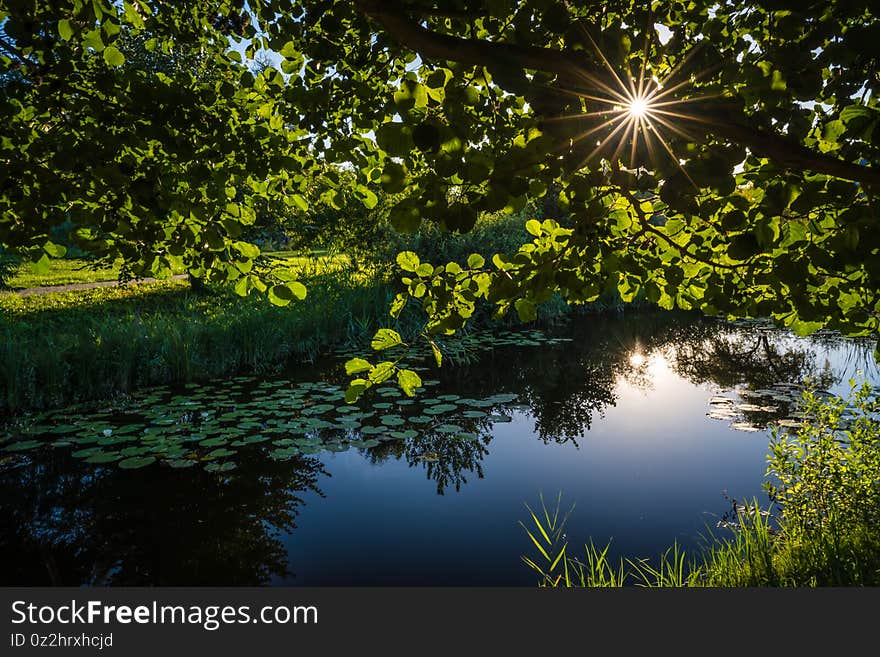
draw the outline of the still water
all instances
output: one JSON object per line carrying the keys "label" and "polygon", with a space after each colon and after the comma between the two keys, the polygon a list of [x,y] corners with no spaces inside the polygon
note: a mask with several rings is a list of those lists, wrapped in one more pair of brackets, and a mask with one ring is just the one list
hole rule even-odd
{"label": "still water", "polygon": [[675,542],[694,550],[723,517],[736,500],[768,501],[762,489],[771,426],[797,426],[800,385],[806,378],[828,394],[847,394],[851,377],[880,382],[871,344],[820,334],[806,339],[756,324],[730,324],[668,313],[634,312],[619,316],[590,316],[549,332],[502,332],[475,340],[461,362],[438,369],[415,359],[426,386],[413,401],[386,386],[353,408],[340,399],[345,380],[341,357],[329,359],[312,370],[270,380],[239,379],[178,390],[152,389],[123,402],[66,409],[10,424],[0,435],[0,551],[3,585],[533,585],[536,580],[520,558],[534,551],[520,524],[543,498],[552,506],[561,491],[563,511],[574,505],[566,532],[572,551],[591,538],[601,546],[610,540],[614,555],[653,558]]}

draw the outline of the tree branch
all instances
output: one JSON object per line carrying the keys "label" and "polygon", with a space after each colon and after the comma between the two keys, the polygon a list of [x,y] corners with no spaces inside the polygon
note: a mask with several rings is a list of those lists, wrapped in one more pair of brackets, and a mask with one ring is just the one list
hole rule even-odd
{"label": "tree branch", "polygon": [[[597,66],[587,70],[581,54],[546,48],[456,37],[435,32],[424,27],[417,20],[406,15],[405,8],[389,0],[354,0],[361,13],[377,22],[402,45],[418,53],[423,59],[446,60],[480,66],[490,66],[494,64],[513,65],[525,69],[557,74],[557,84],[577,87],[585,92],[606,95],[602,87],[615,86],[606,71]],[[703,134],[716,136],[747,147],[754,154],[768,158],[787,168],[811,171],[880,188],[880,170],[844,161],[834,157],[813,151],[781,136],[747,125],[748,117],[744,115],[736,121],[725,115],[690,120],[691,125],[699,125]]]}
{"label": "tree branch", "polygon": [[29,59],[25,54],[10,43],[7,39],[0,37],[0,46],[10,54],[17,58],[21,64],[23,64],[36,72],[39,72],[40,68],[39,64]]}

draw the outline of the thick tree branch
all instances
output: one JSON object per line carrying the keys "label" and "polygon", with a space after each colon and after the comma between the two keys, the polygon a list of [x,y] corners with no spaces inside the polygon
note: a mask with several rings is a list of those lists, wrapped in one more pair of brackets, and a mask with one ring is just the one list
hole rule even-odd
{"label": "thick tree branch", "polygon": [[425,59],[446,60],[481,66],[496,64],[514,65],[526,69],[543,71],[567,78],[577,78],[577,67],[573,65],[572,58],[561,51],[544,48],[492,42],[478,39],[468,39],[441,34],[427,29],[416,20],[406,15],[403,9],[388,0],[355,0],[362,13],[376,21],[392,36],[403,45],[417,52]]}
{"label": "thick tree branch", "polygon": [[[614,86],[605,70],[598,66],[588,70],[581,55],[553,49],[462,38],[438,33],[426,28],[405,13],[406,9],[389,0],[355,0],[361,13],[377,22],[402,45],[418,53],[423,59],[446,60],[481,66],[503,65],[556,74],[559,86],[576,87],[586,92],[605,95],[603,87]],[[748,125],[749,118],[744,114],[740,119],[732,119],[728,116],[713,116],[690,122],[693,127],[699,125],[704,135],[714,135],[746,147],[755,155],[766,157],[787,168],[806,170],[860,183],[880,189],[880,170],[844,161],[829,155],[816,152],[783,137]]]}
{"label": "thick tree branch", "polygon": [[880,187],[880,170],[847,162],[834,157],[813,151],[797,143],[775,134],[727,120],[714,123],[706,127],[707,131],[735,143],[745,146],[755,155],[766,157],[784,167],[810,171],[848,180],[863,183],[872,187]]}

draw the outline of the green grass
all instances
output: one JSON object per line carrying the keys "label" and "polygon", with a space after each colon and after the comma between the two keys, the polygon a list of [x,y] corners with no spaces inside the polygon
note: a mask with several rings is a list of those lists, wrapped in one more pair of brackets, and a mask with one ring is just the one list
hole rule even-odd
{"label": "green grass", "polygon": [[[87,259],[52,259],[48,271],[40,271],[34,263],[24,263],[18,266],[14,274],[7,282],[10,289],[24,289],[38,287],[46,287],[119,280],[120,264],[111,265],[97,264]],[[296,270],[314,273],[316,269],[325,271],[334,268],[343,268],[349,261],[344,255],[328,255],[317,252],[310,255],[288,251],[276,251],[263,254],[279,264]],[[179,274],[185,271],[181,268],[173,273]]]}
{"label": "green grass", "polygon": [[13,289],[24,289],[28,288],[85,283],[116,280],[119,274],[119,266],[103,266],[95,267],[90,261],[79,259],[62,259],[52,261],[48,272],[42,272],[32,263],[25,263],[19,266],[8,282],[9,287]]}
{"label": "green grass", "polygon": [[810,422],[796,431],[775,430],[768,458],[768,488],[774,505],[764,510],[755,502],[737,507],[736,520],[724,528],[725,534],[713,531],[706,535],[704,550],[689,556],[676,544],[655,559],[635,558],[609,559],[610,544],[600,549],[591,540],[581,557],[570,556],[564,530],[568,514],[561,514],[561,494],[551,508],[542,499],[540,512],[529,511],[529,522],[521,523],[538,553],[522,557],[525,564],[537,574],[539,585],[554,587],[620,587],[628,584],[651,587],[735,587],[880,586],[880,403],[876,392],[868,383],[857,389],[854,383],[850,400],[820,399],[807,392],[804,398],[804,411]]}

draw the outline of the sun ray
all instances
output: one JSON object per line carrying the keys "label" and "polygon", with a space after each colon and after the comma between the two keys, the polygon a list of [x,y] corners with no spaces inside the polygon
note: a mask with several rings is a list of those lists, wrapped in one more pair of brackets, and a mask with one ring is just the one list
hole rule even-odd
{"label": "sun ray", "polygon": [[650,27],[652,19],[653,12],[651,7],[649,7],[649,12],[645,29],[645,44],[642,59],[638,84],[638,90],[637,97],[645,97],[645,88],[644,86],[645,76],[653,32]]}
{"label": "sun ray", "polygon": [[[579,23],[581,30],[588,39],[606,67],[615,79],[622,90],[626,91],[626,87],[606,57],[582,23]],[[628,98],[629,101],[632,101],[632,98]]]}
{"label": "sun ray", "polygon": [[628,100],[619,96],[612,98],[605,98],[588,94],[583,92],[571,90],[555,88],[547,86],[547,88],[555,92],[560,92],[575,97],[613,105],[614,104],[625,104]]}
{"label": "sun ray", "polygon": [[694,136],[686,132],[686,131],[658,116],[653,116],[652,118],[657,121],[665,127],[675,133],[679,135],[692,142],[696,140]]}
{"label": "sun ray", "polygon": [[[604,82],[596,76],[589,73],[578,67],[574,67],[575,74],[612,96],[619,102],[625,102],[628,100],[627,96],[621,94],[620,92]],[[622,82],[617,77],[615,72],[615,77],[623,88]]]}
{"label": "sun ray", "polygon": [[703,101],[724,96],[727,94],[723,93],[710,94],[691,97],[686,99],[657,102],[652,101],[649,103],[652,110],[662,107],[674,105],[679,105]]}
{"label": "sun ray", "polygon": [[545,122],[554,122],[588,118],[598,116],[606,116],[609,114],[619,114],[629,112],[628,108],[623,108],[619,109],[611,109],[579,114],[569,114],[541,119]]}
{"label": "sun ray", "polygon": [[690,60],[703,46],[703,43],[699,43],[691,49],[688,53],[658,84],[658,88],[661,88],[667,84]]}
{"label": "sun ray", "polygon": [[656,109],[652,108],[652,112],[655,114],[660,114],[673,117],[710,125],[715,125],[716,123],[714,120],[708,117],[700,117],[696,115],[669,111],[670,110]]}
{"label": "sun ray", "polygon": [[691,85],[714,72],[720,68],[720,65],[716,65],[695,74],[687,79],[682,81],[671,87],[665,88],[663,89],[662,93],[656,93],[663,87],[661,86],[646,98],[652,103],[670,94],[687,85]]}
{"label": "sun ray", "polygon": [[[554,150],[550,155],[552,158],[556,156],[599,131],[610,127],[627,117],[623,111],[619,115],[606,121],[601,124],[570,138],[569,142],[562,145]],[[578,169],[583,165],[581,164]]]}
{"label": "sun ray", "polygon": [[[661,151],[665,151],[692,186],[699,192],[699,187],[690,176],[670,144],[670,134],[694,142],[699,140],[687,127],[687,122],[713,124],[712,119],[682,111],[680,107],[724,95],[722,94],[698,95],[680,100],[673,97],[676,92],[715,72],[721,66],[714,66],[695,73],[688,73],[686,78],[670,85],[686,68],[704,44],[696,44],[661,80],[650,74],[649,59],[655,36],[650,11],[644,32],[642,60],[638,68],[638,77],[634,76],[631,58],[627,58],[622,64],[620,73],[613,67],[582,22],[578,25],[611,77],[599,78],[601,71],[593,73],[580,69],[575,73],[593,85],[592,93],[557,88],[552,90],[588,101],[590,111],[579,114],[550,117],[544,121],[565,121],[595,117],[608,118],[600,123],[566,140],[550,157],[557,157],[562,151],[570,150],[573,155],[587,149],[574,149],[575,145],[601,131],[607,132],[571,172],[579,171],[598,155],[615,163],[622,163],[620,159],[629,143],[629,166],[636,170],[640,146],[639,139],[644,139],[645,156],[655,168],[660,165]],[[596,109],[596,104],[605,105],[607,109]]]}
{"label": "sun ray", "polygon": [[611,158],[611,161],[617,161],[623,151],[624,146],[626,145],[626,141],[625,137],[626,131],[631,125],[635,126],[638,120],[638,117],[631,115],[627,118],[627,122],[624,124],[625,128],[624,134],[620,140]]}
{"label": "sun ray", "polygon": [[628,117],[627,121],[622,123],[618,126],[608,135],[604,141],[600,141],[597,145],[580,163],[573,171],[577,171],[581,169],[598,153],[602,151],[609,142],[612,141],[615,136],[621,129],[626,127],[631,117]]}
{"label": "sun ray", "polygon": [[641,131],[643,135],[648,153],[649,160],[656,165],[657,159],[657,155],[651,137],[651,131],[650,126],[647,122],[644,117],[640,117],[639,119]]}
{"label": "sun ray", "polygon": [[657,138],[664,147],[670,156],[687,179],[698,193],[700,189],[692,179],[684,168],[672,149],[663,137],[659,130],[655,128],[654,133]]}
{"label": "sun ray", "polygon": [[612,126],[619,121],[626,118],[626,114],[622,112],[619,116],[610,119],[595,127],[582,133],[577,136],[572,138],[572,143],[577,143],[601,130]]}
{"label": "sun ray", "polygon": [[638,134],[640,125],[642,120],[642,116],[636,116],[632,122],[632,132],[630,138],[631,143],[630,154],[630,168],[635,168],[635,162],[638,140]]}

